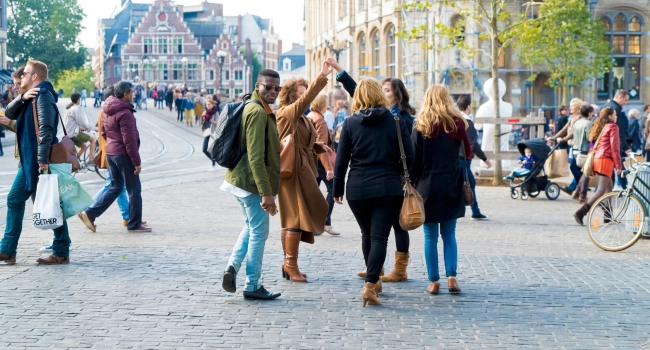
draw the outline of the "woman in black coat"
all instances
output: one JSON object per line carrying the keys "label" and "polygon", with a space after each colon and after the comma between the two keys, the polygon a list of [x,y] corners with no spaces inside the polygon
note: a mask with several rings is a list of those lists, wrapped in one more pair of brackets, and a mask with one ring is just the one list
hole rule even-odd
{"label": "woman in black coat", "polygon": [[415,123],[412,139],[416,157],[410,173],[418,191],[424,199],[425,215],[424,234],[425,256],[430,284],[428,292],[435,295],[439,290],[438,249],[437,251],[438,234],[442,235],[446,275],[448,279],[448,288],[450,293],[455,294],[460,292],[456,277],[458,260],[455,233],[457,219],[465,216],[465,205],[463,193],[464,178],[458,159],[460,147],[464,147],[466,158],[471,159],[472,153],[466,130],[468,125],[456,107],[445,86],[433,85],[426,92],[421,110]]}
{"label": "woman in black coat", "polygon": [[[408,93],[402,81],[395,78],[384,78],[381,83],[383,93],[390,106],[391,113],[400,117],[405,123],[409,138],[413,129],[415,110],[410,106]],[[409,251],[410,243],[410,239],[408,231],[402,229],[398,220],[394,220],[393,227],[395,234],[396,251],[395,254],[395,264],[393,269],[387,276],[381,276],[381,280],[385,282],[399,282],[407,280],[407,268],[410,256]],[[337,72],[337,79],[348,93],[353,97],[357,85],[353,78],[333,59],[329,59],[328,62]],[[358,277],[366,278],[366,271],[357,272]]]}
{"label": "woman in black coat", "polygon": [[392,225],[398,217],[403,201],[403,185],[400,177],[404,171],[400,163],[400,152],[397,121],[405,152],[407,165],[412,163],[414,153],[412,145],[408,140],[408,133],[405,121],[395,117],[388,109],[389,105],[383,95],[380,84],[374,79],[370,78],[361,81],[355,92],[352,108],[353,115],[346,119],[341,131],[336,161],[333,188],[336,203],[342,204],[347,170],[350,169],[347,185],[347,201],[362,231],[362,249],[367,270],[362,298],[364,307],[369,301],[371,305],[380,304],[377,295],[382,289],[379,277],[385,260],[388,238]]}

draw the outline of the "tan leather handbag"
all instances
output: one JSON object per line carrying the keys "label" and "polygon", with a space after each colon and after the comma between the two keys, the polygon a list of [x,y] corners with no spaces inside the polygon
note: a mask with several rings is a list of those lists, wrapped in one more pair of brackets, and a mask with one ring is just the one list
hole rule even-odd
{"label": "tan leather handbag", "polygon": [[394,118],[396,123],[401,160],[403,166],[405,182],[404,189],[404,198],[399,217],[399,221],[401,228],[408,231],[416,229],[425,223],[425,214],[423,198],[420,195],[413,187],[410,182],[409,173],[406,162],[406,156],[405,154],[399,121],[399,117],[395,116]]}
{"label": "tan leather handbag", "polygon": [[590,178],[594,176],[594,164],[595,152],[597,148],[601,136],[602,136],[603,132],[601,130],[601,134],[598,137],[594,145],[593,149],[591,149],[587,155],[585,162],[585,163],[582,169],[585,176],[590,177]]}
{"label": "tan leather handbag", "polygon": [[[469,182],[468,171],[467,166],[462,166],[465,170],[464,176],[463,193],[465,205],[468,206],[474,204],[474,196]],[[462,140],[461,145],[461,147],[463,155],[463,160],[467,160],[465,149],[465,142],[466,141]]]}
{"label": "tan leather handbag", "polygon": [[281,140],[280,145],[281,152],[280,153],[280,178],[287,178],[292,177],[295,165],[296,157],[296,150],[295,146],[293,142],[293,137],[291,133]]}
{"label": "tan leather handbag", "polygon": [[[49,160],[51,164],[58,164],[67,163],[72,165],[72,171],[73,173],[77,171],[81,168],[79,161],[76,154],[77,153],[76,148],[72,140],[67,136],[67,132],[63,121],[57,107],[53,104],[52,108],[55,108],[58,117],[64,132],[64,137],[56,144],[51,145]],[[37,142],[40,144],[40,126],[38,121],[36,99],[34,98],[32,102],[33,115]]]}

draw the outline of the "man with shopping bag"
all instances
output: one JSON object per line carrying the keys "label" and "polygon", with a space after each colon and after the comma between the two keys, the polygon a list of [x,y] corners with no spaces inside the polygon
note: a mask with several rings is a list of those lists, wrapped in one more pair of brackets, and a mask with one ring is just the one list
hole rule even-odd
{"label": "man with shopping bag", "polygon": [[[0,261],[10,264],[16,263],[16,249],[21,233],[26,201],[36,192],[40,171],[49,172],[49,159],[51,147],[58,142],[56,135],[59,123],[56,104],[58,97],[51,84],[47,81],[48,75],[47,65],[39,61],[30,60],[25,67],[21,81],[21,90],[27,92],[15,98],[26,106],[17,113],[10,113],[8,108],[6,115],[9,119],[16,120],[16,134],[19,146],[20,160],[20,166],[10,191],[7,197],[7,215],[5,233],[0,245]],[[62,226],[54,229],[53,250],[51,255],[46,258],[39,258],[36,263],[46,265],[66,264],[70,262],[69,255],[70,240],[67,223],[64,219]],[[38,118],[40,143],[36,134],[37,127],[34,122],[32,101],[35,97]]]}

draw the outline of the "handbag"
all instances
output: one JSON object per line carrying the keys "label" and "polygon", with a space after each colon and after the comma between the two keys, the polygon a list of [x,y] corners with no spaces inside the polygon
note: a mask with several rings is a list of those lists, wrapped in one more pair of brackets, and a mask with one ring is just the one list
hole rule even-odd
{"label": "handbag", "polygon": [[576,164],[579,168],[583,168],[583,167],[585,164],[587,158],[588,152],[584,152],[580,151],[575,154],[574,155],[574,159],[575,157]]}
{"label": "handbag", "polygon": [[[469,182],[468,171],[467,166],[463,166],[465,174],[464,173],[463,193],[464,201],[466,206],[469,206],[474,204],[475,198],[474,200],[474,195]],[[461,145],[463,156],[463,160],[466,160],[465,142],[466,141],[462,140]]]}
{"label": "handbag", "polygon": [[590,150],[586,157],[585,163],[582,169],[583,169],[583,174],[588,177],[593,177],[594,167],[595,150],[597,149],[597,146],[602,135],[602,130],[601,133],[595,143],[593,149]]}
{"label": "handbag", "polygon": [[[51,145],[49,159],[50,163],[55,164],[70,163],[73,173],[80,169],[80,163],[77,157],[77,153],[76,148],[72,140],[67,136],[67,132],[63,121],[57,107],[53,103],[53,108],[55,109],[64,132],[64,136],[58,143]],[[38,122],[36,99],[33,99],[32,104],[33,115],[37,142],[40,144],[40,126]]]}
{"label": "handbag", "polygon": [[404,198],[399,217],[399,221],[401,228],[407,231],[413,230],[423,225],[425,218],[425,214],[423,198],[421,196],[413,187],[410,182],[409,174],[406,162],[406,157],[399,122],[400,118],[397,116],[394,117],[396,123],[401,160],[403,166],[405,183],[404,188]]}
{"label": "handbag", "polygon": [[296,155],[296,150],[293,141],[293,137],[291,133],[281,140],[280,145],[281,150],[280,155],[280,178],[287,178],[292,177],[295,165]]}

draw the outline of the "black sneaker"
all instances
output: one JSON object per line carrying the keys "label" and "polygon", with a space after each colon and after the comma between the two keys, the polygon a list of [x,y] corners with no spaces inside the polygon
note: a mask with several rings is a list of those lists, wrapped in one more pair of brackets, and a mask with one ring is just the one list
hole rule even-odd
{"label": "black sneaker", "polygon": [[277,298],[282,295],[280,294],[282,293],[272,293],[268,291],[262,286],[257,290],[252,292],[245,291],[244,290],[243,295],[245,299],[272,300]]}
{"label": "black sneaker", "polygon": [[474,220],[479,221],[483,220],[487,220],[489,218],[485,215],[481,214],[475,214],[477,215],[472,215],[471,219]]}
{"label": "black sneaker", "polygon": [[570,195],[573,195],[573,191],[568,188],[570,187],[567,186],[559,188],[564,192]]}
{"label": "black sneaker", "polygon": [[236,276],[237,272],[235,270],[233,266],[229,266],[223,275],[223,279],[222,286],[225,291],[232,293],[236,292]]}

